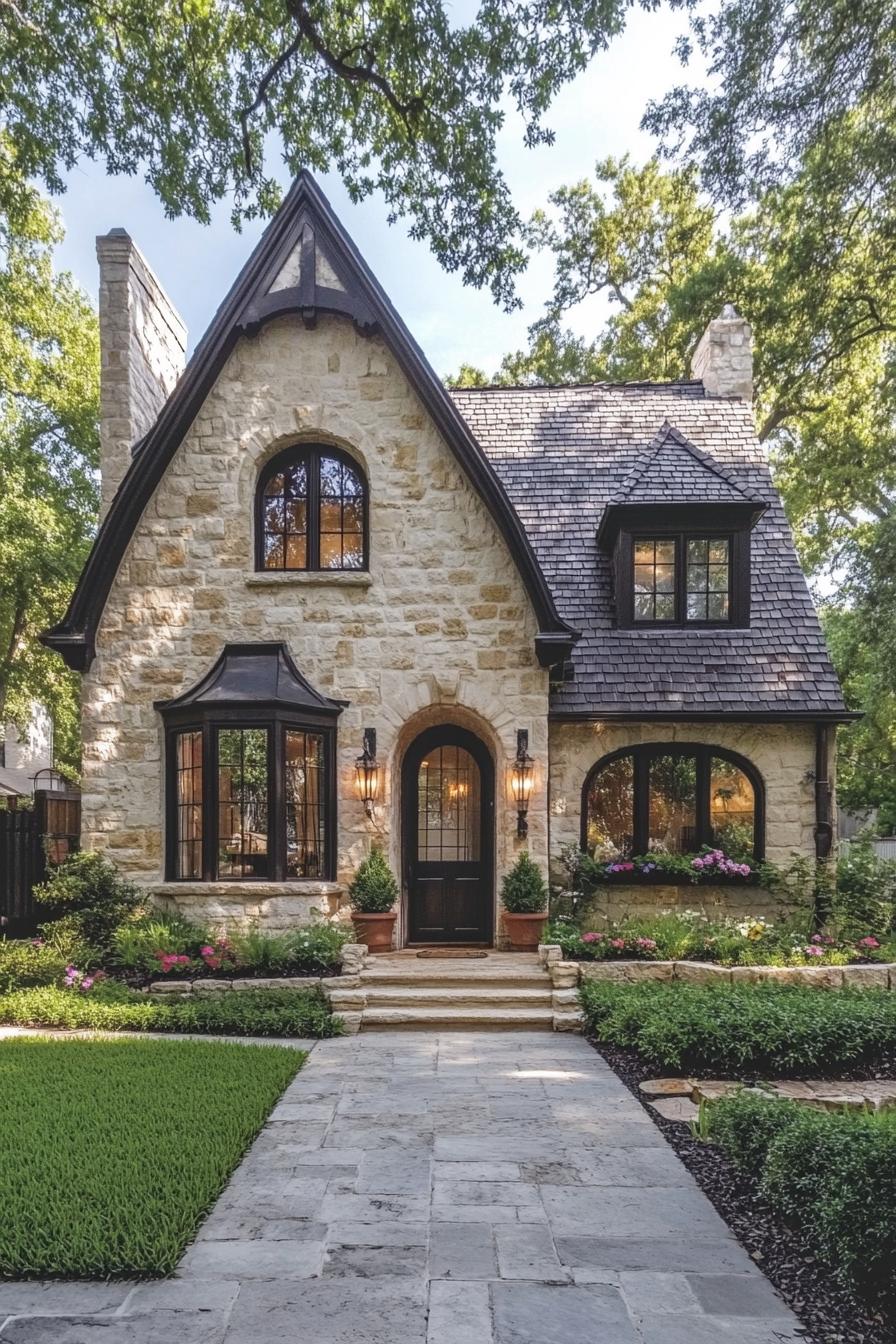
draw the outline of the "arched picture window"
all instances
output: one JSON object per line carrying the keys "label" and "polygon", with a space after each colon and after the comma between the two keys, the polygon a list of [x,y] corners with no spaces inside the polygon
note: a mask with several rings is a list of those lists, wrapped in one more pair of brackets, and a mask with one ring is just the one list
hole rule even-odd
{"label": "arched picture window", "polygon": [[326,445],[296,445],[281,452],[266,465],[259,479],[256,498],[256,569],[268,571],[326,571],[365,570],[368,566],[368,489],[361,466],[341,450]]}
{"label": "arched picture window", "polygon": [[764,853],[764,795],[761,777],[749,761],[724,749],[702,744],[652,743],[616,752],[600,760],[588,775],[583,789],[582,846],[598,859],[626,858],[650,852],[691,854],[705,846],[717,847],[733,858],[760,860]]}

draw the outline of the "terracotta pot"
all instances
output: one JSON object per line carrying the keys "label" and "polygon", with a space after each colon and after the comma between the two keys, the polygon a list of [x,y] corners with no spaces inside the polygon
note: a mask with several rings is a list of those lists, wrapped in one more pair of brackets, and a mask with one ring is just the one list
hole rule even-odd
{"label": "terracotta pot", "polygon": [[371,953],[388,951],[392,949],[393,929],[397,916],[395,912],[375,913],[352,912],[352,919],[359,942],[366,944]]}
{"label": "terracotta pot", "polygon": [[535,952],[541,940],[547,917],[547,912],[516,914],[503,911],[505,929],[513,951]]}

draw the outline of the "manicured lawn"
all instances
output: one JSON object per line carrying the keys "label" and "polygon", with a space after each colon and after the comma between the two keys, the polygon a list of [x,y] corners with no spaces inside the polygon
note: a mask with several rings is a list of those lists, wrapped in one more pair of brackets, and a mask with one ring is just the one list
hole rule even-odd
{"label": "manicured lawn", "polygon": [[3,1042],[0,1055],[0,1274],[15,1277],[55,1275],[94,1277],[166,1274],[173,1270],[203,1215],[208,1211],[278,1098],[307,1057],[302,1052],[282,1047],[171,1040],[57,1041],[35,1038]]}

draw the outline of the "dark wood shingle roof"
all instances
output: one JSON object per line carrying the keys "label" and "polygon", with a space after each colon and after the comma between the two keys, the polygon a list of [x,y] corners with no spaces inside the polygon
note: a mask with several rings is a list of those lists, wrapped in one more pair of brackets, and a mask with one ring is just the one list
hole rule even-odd
{"label": "dark wood shingle roof", "polygon": [[[556,715],[607,717],[762,716],[843,717],[844,703],[784,512],[752,423],[750,408],[740,401],[707,397],[700,382],[533,388],[457,389],[451,394],[498,473],[528,533],[561,615],[583,633],[573,655],[576,678],[553,691],[552,708]],[[699,498],[720,503],[759,501],[768,506],[751,533],[751,628],[620,629],[615,625],[611,560],[597,548],[596,532],[606,506],[615,503],[681,501]]]}

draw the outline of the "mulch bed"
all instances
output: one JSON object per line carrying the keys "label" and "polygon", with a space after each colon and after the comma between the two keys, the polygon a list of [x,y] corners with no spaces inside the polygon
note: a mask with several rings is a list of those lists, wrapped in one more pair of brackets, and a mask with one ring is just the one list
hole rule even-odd
{"label": "mulch bed", "polygon": [[830,1270],[814,1258],[810,1248],[800,1243],[798,1235],[775,1215],[757,1192],[756,1182],[740,1173],[714,1145],[693,1138],[689,1125],[664,1120],[646,1102],[638,1084],[657,1075],[657,1069],[646,1066],[637,1055],[588,1038],[591,1045],[602,1055],[646,1110],[740,1242],[806,1327],[806,1344],[892,1344],[896,1336],[896,1320],[872,1314],[834,1280]]}

